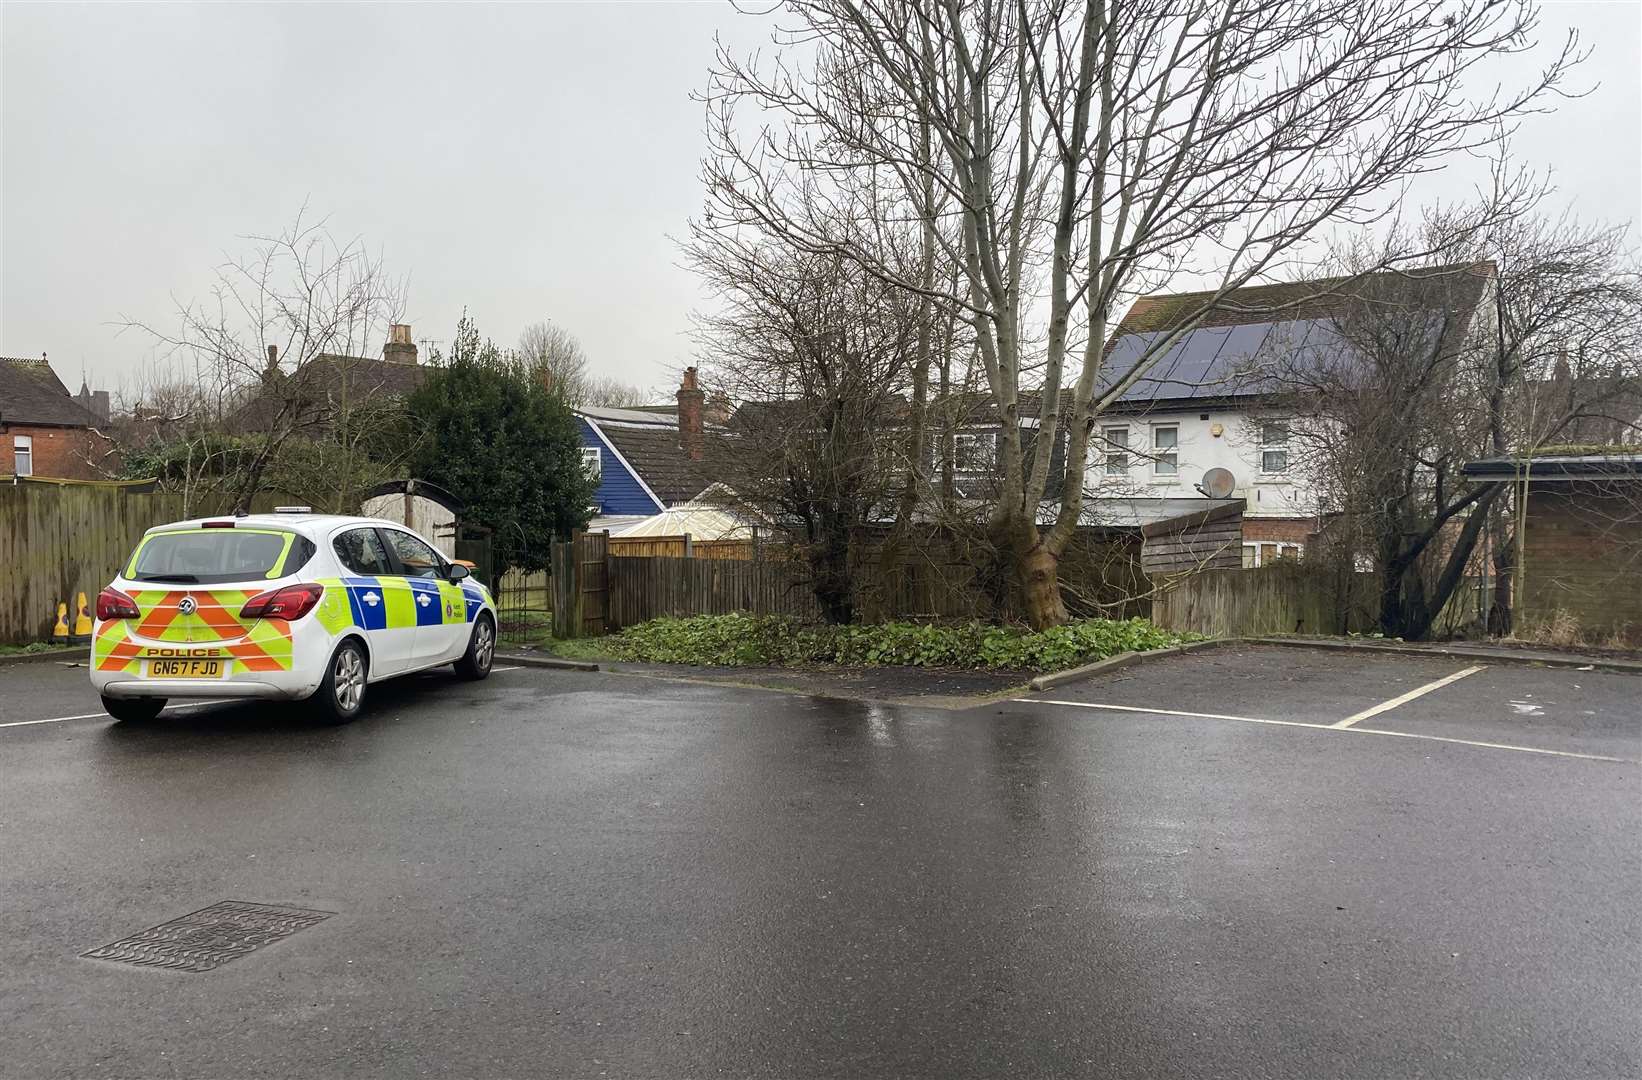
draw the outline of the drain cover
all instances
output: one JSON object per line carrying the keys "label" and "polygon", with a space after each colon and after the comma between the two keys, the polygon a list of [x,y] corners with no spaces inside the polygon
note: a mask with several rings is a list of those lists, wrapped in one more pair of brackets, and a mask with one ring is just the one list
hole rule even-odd
{"label": "drain cover", "polygon": [[207,971],[297,933],[331,916],[330,912],[227,900],[85,953],[84,957],[195,972]]}

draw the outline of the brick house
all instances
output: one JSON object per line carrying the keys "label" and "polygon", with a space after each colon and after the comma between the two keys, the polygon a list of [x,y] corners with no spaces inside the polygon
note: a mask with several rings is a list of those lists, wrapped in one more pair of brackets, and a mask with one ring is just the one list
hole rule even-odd
{"label": "brick house", "polygon": [[107,393],[93,394],[83,387],[81,400],[70,394],[44,358],[0,357],[0,476],[27,476],[80,480],[102,479],[118,470],[119,460],[112,441],[98,429],[107,420],[86,406],[106,406]]}
{"label": "brick house", "polygon": [[1586,642],[1642,644],[1642,454],[1617,449],[1610,454],[1487,459],[1466,463],[1462,474],[1472,481],[1495,481],[1528,488],[1523,538],[1522,594],[1517,603],[1519,621],[1528,626],[1549,626],[1560,623]]}

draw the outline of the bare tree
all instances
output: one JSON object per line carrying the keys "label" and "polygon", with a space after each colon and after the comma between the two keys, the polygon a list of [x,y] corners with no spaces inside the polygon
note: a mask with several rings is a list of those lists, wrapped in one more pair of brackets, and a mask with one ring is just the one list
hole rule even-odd
{"label": "bare tree", "polygon": [[[323,224],[306,221],[305,211],[276,235],[250,237],[254,251],[219,265],[209,299],[179,306],[177,330],[165,330],[128,318],[123,325],[145,331],[168,349],[171,363],[192,374],[194,391],[186,405],[161,405],[189,417],[189,446],[180,449],[191,477],[211,477],[229,507],[248,510],[252,498],[284,481],[305,492],[317,477],[342,505],[353,501],[353,490],[375,473],[381,452],[405,452],[408,434],[395,424],[397,411],[381,398],[370,374],[326,361],[357,359],[380,346],[401,307],[402,287],[385,273],[380,260],[358,238],[340,243]],[[279,476],[287,463],[295,469],[290,477]]]}
{"label": "bare tree", "polygon": [[686,255],[719,304],[716,313],[698,318],[697,337],[709,386],[741,402],[726,439],[716,444],[714,470],[756,519],[772,521],[794,533],[797,549],[808,565],[812,589],[828,621],[851,622],[862,599],[857,575],[866,531],[893,512],[897,495],[919,471],[915,461],[921,449],[905,393],[929,347],[919,299],[872,276],[851,260],[795,250],[775,242],[749,242],[698,226]]}
{"label": "bare tree", "polygon": [[581,404],[588,379],[588,357],[579,340],[565,328],[550,322],[536,322],[525,327],[518,340],[517,354],[541,384],[573,404]]}
{"label": "bare tree", "polygon": [[572,400],[571,404],[613,408],[623,408],[643,405],[651,402],[655,396],[655,392],[625,382],[613,376],[603,375],[590,375],[583,379],[578,398]]}
{"label": "bare tree", "polygon": [[[1465,462],[1481,457],[1524,458],[1555,442],[1608,442],[1625,437],[1642,415],[1642,281],[1624,246],[1623,231],[1542,218],[1524,210],[1481,214],[1462,208],[1433,211],[1415,236],[1395,231],[1383,240],[1360,239],[1338,252],[1340,279],[1318,283],[1312,304],[1325,308],[1330,336],[1264,357],[1266,372],[1285,390],[1299,466],[1315,482],[1332,517],[1331,545],[1348,563],[1369,556],[1379,579],[1378,624],[1387,636],[1426,637],[1466,577],[1480,576],[1479,542],[1488,537],[1496,580],[1486,626],[1495,634],[1508,632],[1520,537],[1521,492],[1496,482],[1468,483],[1460,473]],[[1360,274],[1360,268],[1384,265],[1396,250],[1440,250],[1443,263],[1394,273]]]}
{"label": "bare tree", "polygon": [[1296,471],[1309,477],[1331,517],[1329,545],[1349,566],[1370,558],[1379,581],[1378,625],[1388,637],[1423,638],[1463,578],[1499,488],[1496,484],[1469,485],[1460,470],[1483,447],[1488,426],[1486,320],[1477,318],[1495,270],[1489,263],[1448,265],[1363,276],[1351,272],[1363,265],[1379,266],[1395,240],[1380,244],[1359,243],[1344,255],[1346,277],[1324,283],[1326,317],[1311,320],[1305,341],[1268,340],[1260,364],[1285,392]]}
{"label": "bare tree", "polygon": [[[1276,269],[1326,221],[1368,221],[1384,211],[1397,182],[1434,167],[1446,154],[1478,145],[1559,85],[1574,57],[1572,41],[1519,91],[1472,99],[1463,86],[1479,61],[1526,48],[1536,24],[1535,9],[1522,0],[1159,0],[958,4],[952,0],[793,0],[786,9],[800,25],[778,43],[803,46],[810,62],[742,60],[722,50],[707,94],[709,222],[720,229],[754,226],[805,251],[839,254],[916,295],[931,295],[969,320],[1002,427],[998,444],[1002,489],[990,521],[1001,546],[1011,552],[1026,615],[1038,627],[1065,620],[1057,566],[1078,524],[1091,431],[1096,417],[1231,291]],[[875,177],[874,204],[893,220],[938,222],[930,234],[959,272],[955,288],[883,263],[873,246],[835,229],[840,209],[859,210],[862,170]],[[1206,275],[1213,283],[1193,313],[1119,370],[1102,372],[1110,328],[1127,300],[1178,274]],[[1065,475],[1052,488],[1049,462],[1063,429],[1068,434]],[[934,152],[924,161],[908,133],[927,131]],[[1054,523],[1037,525],[1047,501]]]}
{"label": "bare tree", "polygon": [[[1642,272],[1621,228],[1584,225],[1568,217],[1523,216],[1500,224],[1479,237],[1475,246],[1498,264],[1498,284],[1493,297],[1488,452],[1495,457],[1519,456],[1525,459],[1552,443],[1594,445],[1642,442]],[[1520,595],[1522,518],[1527,509],[1520,486],[1513,489],[1510,511],[1493,515],[1491,540],[1494,588],[1486,623],[1491,634],[1506,635],[1514,628],[1513,595]]]}

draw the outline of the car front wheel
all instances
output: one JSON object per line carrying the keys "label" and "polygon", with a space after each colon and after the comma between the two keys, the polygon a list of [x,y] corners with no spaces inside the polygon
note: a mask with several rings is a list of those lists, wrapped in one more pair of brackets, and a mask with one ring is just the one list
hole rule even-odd
{"label": "car front wheel", "polygon": [[495,627],[488,614],[483,614],[476,621],[467,650],[454,666],[456,673],[464,679],[477,680],[486,678],[490,672],[494,658],[495,644]]}
{"label": "car front wheel", "polygon": [[362,710],[367,688],[368,664],[359,643],[350,639],[342,642],[333,653],[323,680],[311,699],[322,721],[331,724],[344,724],[356,718]]}
{"label": "car front wheel", "polygon": [[114,720],[121,722],[143,722],[155,719],[166,704],[166,699],[151,697],[127,698],[114,698],[104,695],[100,698],[104,709]]}

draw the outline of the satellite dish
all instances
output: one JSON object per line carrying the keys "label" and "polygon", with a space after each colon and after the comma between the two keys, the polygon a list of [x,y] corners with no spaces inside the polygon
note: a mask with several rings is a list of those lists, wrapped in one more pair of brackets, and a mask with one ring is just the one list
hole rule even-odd
{"label": "satellite dish", "polygon": [[1233,474],[1227,469],[1216,467],[1206,471],[1198,488],[1202,493],[1211,498],[1225,498],[1230,496],[1235,486],[1235,480]]}

